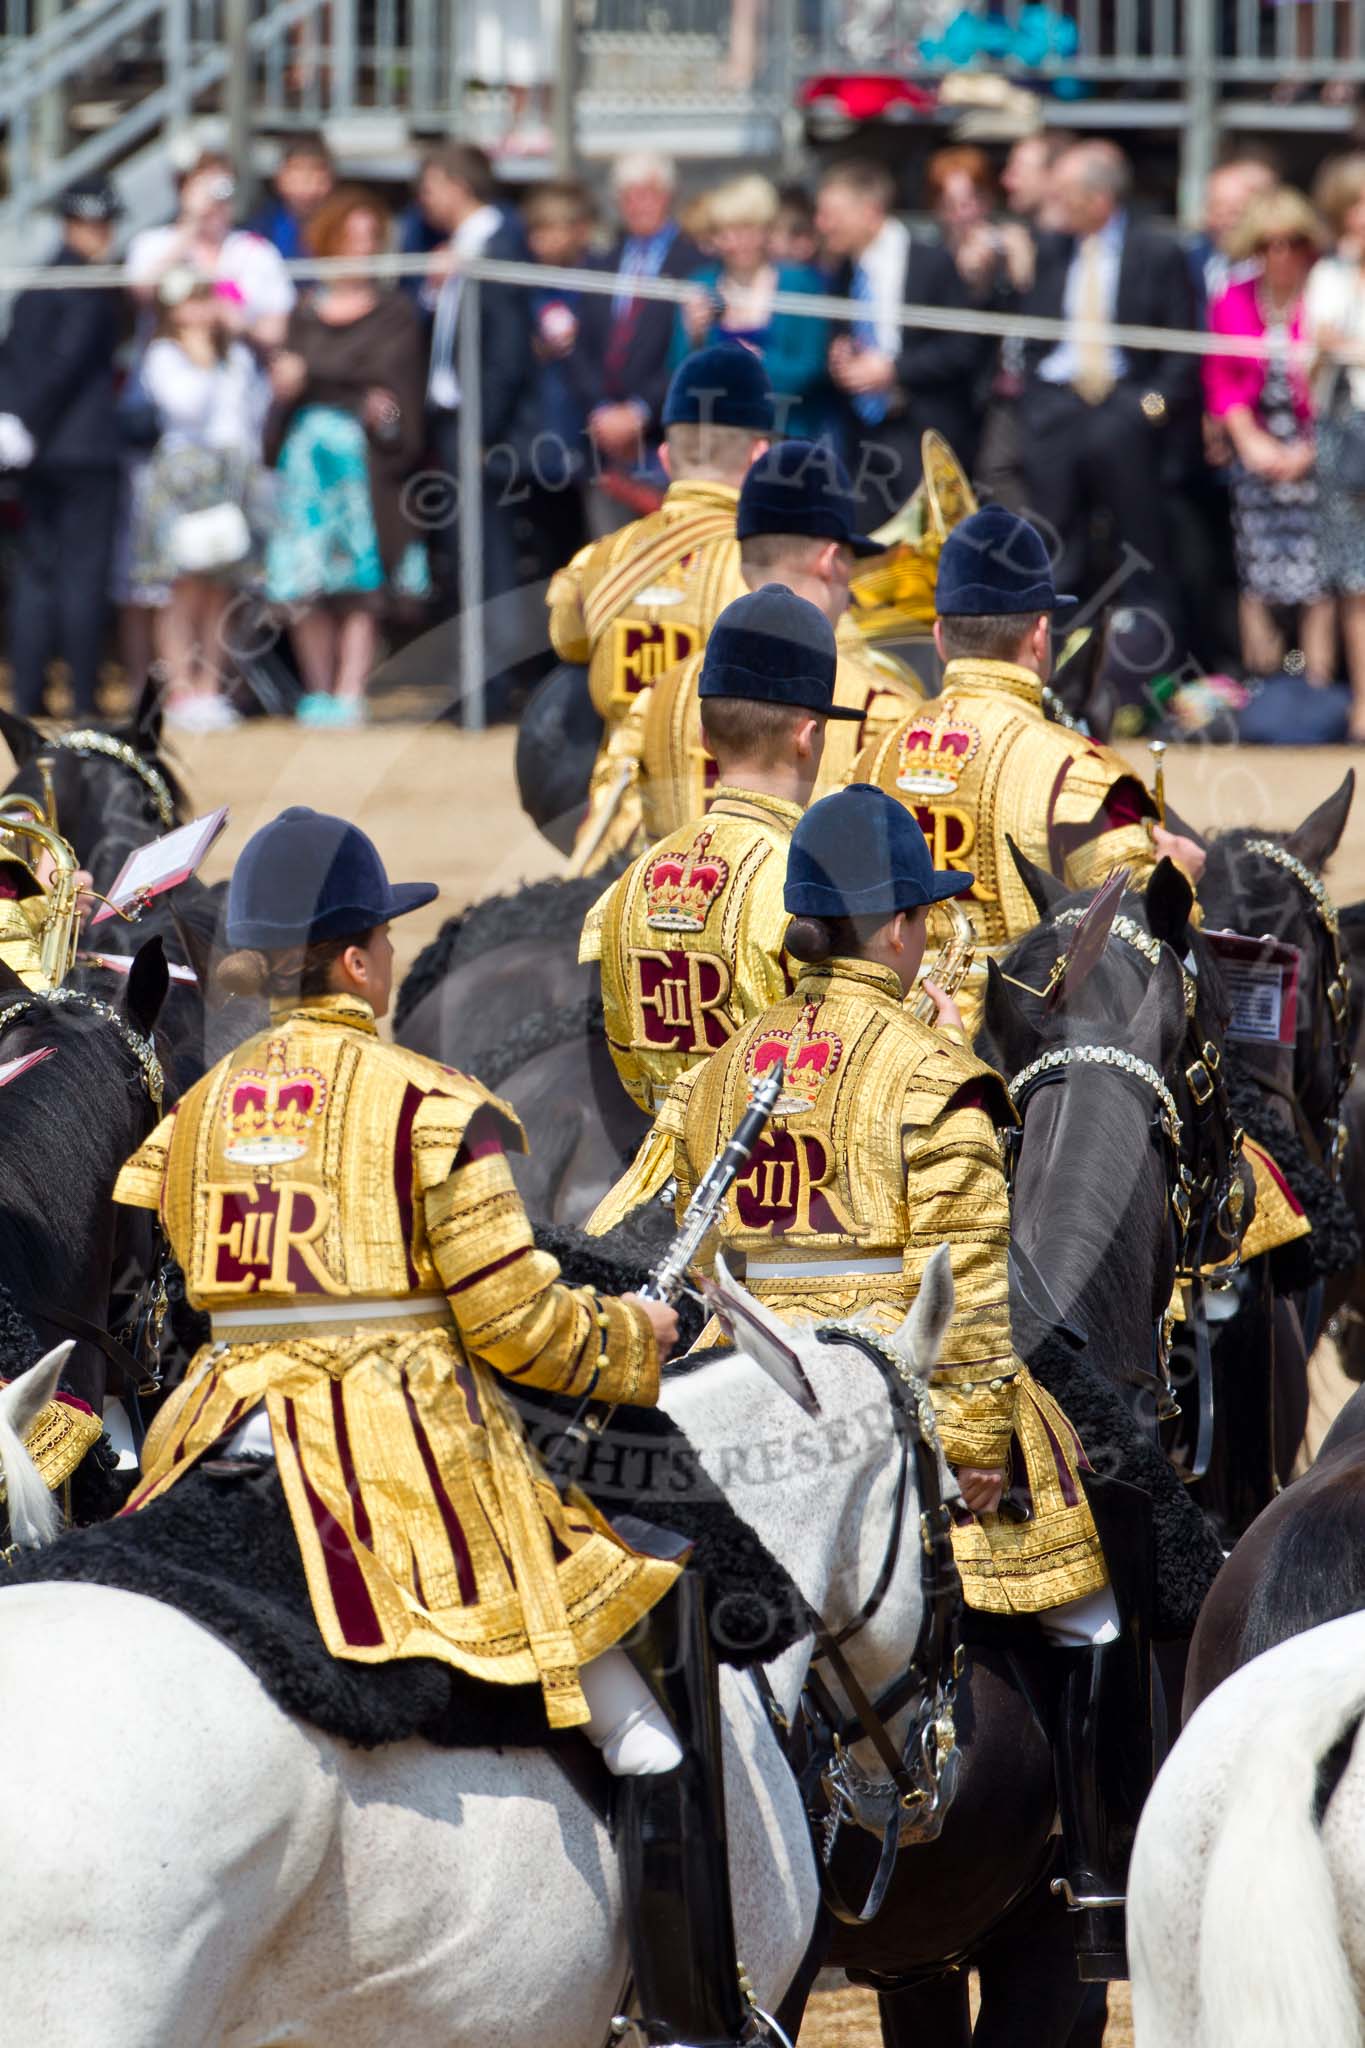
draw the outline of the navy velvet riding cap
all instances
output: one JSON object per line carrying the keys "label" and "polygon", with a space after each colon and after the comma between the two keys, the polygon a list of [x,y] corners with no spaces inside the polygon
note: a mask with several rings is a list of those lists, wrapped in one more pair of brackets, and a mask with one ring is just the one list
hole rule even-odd
{"label": "navy velvet riding cap", "polygon": [[774,423],[772,391],[762,359],[751,350],[732,343],[720,343],[702,349],[687,357],[677,368],[668,387],[662,414],[663,425],[699,424],[750,429],[759,434],[771,433]]}
{"label": "navy velvet riding cap", "polygon": [[707,639],[698,686],[699,698],[735,698],[803,709],[837,720],[862,720],[864,710],[836,706],[833,701],[837,677],[837,651],[834,630],[821,610],[780,584],[769,584],[734,600],[720,613]]}
{"label": "navy velvet riding cap", "polygon": [[859,557],[884,553],[884,544],[859,534],[855,518],[857,506],[848,472],[840,459],[827,444],[793,439],[774,445],[752,465],[741,488],[736,529],[740,541],[762,534],[824,538],[846,545]]}
{"label": "navy velvet riding cap", "polygon": [[226,936],[229,946],[280,950],[321,940],[359,935],[428,903],[439,893],[435,883],[390,884],[378,852],[366,834],[347,820],[294,805],[257,831],[247,843],[232,873],[228,896]]}
{"label": "navy velvet riding cap", "polygon": [[1053,612],[1075,605],[1076,598],[1056,593],[1051,562],[1043,536],[1028,522],[999,505],[987,505],[957,525],[943,544],[937,571],[936,607],[939,617],[1000,616]]}
{"label": "navy velvet riding cap", "polygon": [[892,914],[966,893],[975,879],[971,873],[935,871],[925,835],[907,809],[876,785],[855,784],[819,799],[805,814],[792,835],[783,900],[789,915],[822,918]]}

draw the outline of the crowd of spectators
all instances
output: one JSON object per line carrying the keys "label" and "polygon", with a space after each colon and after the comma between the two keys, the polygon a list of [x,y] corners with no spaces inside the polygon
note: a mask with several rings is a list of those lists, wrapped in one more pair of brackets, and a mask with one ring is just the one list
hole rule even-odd
{"label": "crowd of spectators", "polygon": [[[544,649],[542,581],[576,546],[650,507],[667,484],[659,421],[670,372],[690,350],[724,336],[765,357],[785,433],[832,442],[850,465],[867,527],[893,515],[917,484],[923,430],[945,436],[982,493],[1029,513],[1051,538],[1064,588],[1114,596],[1129,637],[1113,643],[1122,696],[1139,706],[1154,679],[1236,662],[1254,678],[1293,668],[1311,685],[1348,677],[1353,737],[1365,738],[1365,155],[1329,161],[1310,200],[1257,157],[1222,164],[1209,181],[1204,231],[1185,240],[1141,217],[1117,147],[1045,132],[1018,141],[1001,165],[976,146],[935,152],[909,226],[891,172],[869,161],[833,163],[810,191],[745,173],[681,204],[673,165],[652,153],[618,161],[602,208],[584,184],[545,180],[506,202],[480,149],[451,142],[428,155],[406,209],[337,176],[322,140],[302,137],[283,156],[269,203],[245,225],[234,165],[209,153],[183,174],[175,220],[132,236],[127,290],[37,291],[20,296],[0,359],[0,466],[14,479],[21,513],[9,607],[15,698],[29,714],[44,708],[49,659],[65,656],[78,712],[91,712],[112,612],[129,672],[160,663],[167,717],[200,730],[233,723],[231,618],[246,612],[282,633],[301,684],[297,716],[313,724],[358,724],[384,636],[458,609],[462,373],[478,358],[483,551],[492,669],[507,692]],[[92,179],[66,195],[60,265],[107,261],[118,227],[113,189]],[[466,262],[482,255],[540,266],[543,286],[480,283],[477,336],[464,336]],[[981,310],[1061,321],[1060,339],[998,338],[972,324]],[[1267,343],[1266,356],[1189,353],[1174,337],[1196,330]],[[419,257],[419,274],[393,281],[364,267],[390,249]],[[1116,347],[1091,330],[1107,322],[1148,330],[1140,347]],[[849,320],[797,310],[825,293],[854,302]],[[614,280],[612,290],[578,291],[560,273],[588,268]],[[351,258],[351,275],[310,278],[309,260]],[[658,277],[689,287],[669,300],[639,289]],[[903,325],[905,303],[935,308],[934,324]],[[1236,622],[1220,624],[1218,591],[1236,592]]]}

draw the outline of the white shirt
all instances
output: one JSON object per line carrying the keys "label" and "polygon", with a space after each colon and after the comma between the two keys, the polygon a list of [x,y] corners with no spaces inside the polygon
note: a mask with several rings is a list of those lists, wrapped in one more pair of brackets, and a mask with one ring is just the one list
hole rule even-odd
{"label": "white shirt", "polygon": [[[1116,313],[1120,270],[1128,220],[1123,212],[1116,212],[1093,238],[1099,248],[1102,318],[1113,322]],[[1080,370],[1079,351],[1070,336],[1055,346],[1039,363],[1037,373],[1041,380],[1056,384],[1073,384]],[[1080,319],[1085,239],[1078,240],[1067,273],[1063,295],[1062,317],[1069,322]],[[1108,349],[1110,375],[1116,384],[1126,373],[1128,366],[1124,352],[1116,348]]]}
{"label": "white shirt", "polygon": [[[446,411],[456,411],[461,401],[460,387],[454,364],[455,340],[463,278],[457,270],[441,287],[434,300],[435,314],[427,398],[433,407]],[[467,217],[456,230],[448,246],[457,261],[479,257],[502,225],[502,216],[495,207],[486,204]]]}
{"label": "white shirt", "polygon": [[161,414],[163,445],[195,447],[258,458],[262,422],[261,385],[252,351],[239,341],[231,344],[223,360],[206,367],[195,362],[175,340],[164,337],[154,340],[146,351],[141,370],[144,387]]}
{"label": "white shirt", "polygon": [[[215,281],[232,286],[241,296],[249,325],[266,317],[287,315],[295,305],[296,291],[278,251],[264,238],[243,230],[233,230],[223,239],[214,272]],[[184,261],[184,232],[178,224],[144,230],[133,238],[126,257],[129,279],[134,285],[155,286],[174,264]]]}
{"label": "white shirt", "polygon": [[897,219],[888,216],[858,261],[869,280],[872,293],[868,316],[875,328],[877,348],[883,353],[894,357],[898,355],[902,344],[902,328],[896,316],[903,305],[911,238],[909,229]]}
{"label": "white shirt", "polygon": [[[1310,273],[1305,293],[1304,322],[1307,338],[1316,342],[1324,331],[1333,331],[1353,341],[1365,341],[1365,279],[1358,265],[1330,257],[1321,259]],[[1330,363],[1319,370],[1315,379],[1314,408],[1323,413],[1332,403],[1339,388],[1339,372]],[[1365,410],[1365,367],[1352,367],[1345,372],[1353,406]]]}

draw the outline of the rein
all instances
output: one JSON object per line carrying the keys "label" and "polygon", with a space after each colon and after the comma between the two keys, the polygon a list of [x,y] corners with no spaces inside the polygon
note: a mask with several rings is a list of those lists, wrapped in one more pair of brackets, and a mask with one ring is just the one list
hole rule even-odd
{"label": "rein", "polygon": [[[815,1641],[813,1664],[801,1696],[800,1713],[805,1756],[797,1778],[817,1841],[825,1902],[835,1917],[850,1925],[873,1920],[885,1900],[902,1842],[934,1840],[953,1797],[960,1765],[952,1712],[961,1665],[961,1586],[952,1552],[950,1515],[942,1494],[936,1423],[927,1389],[903,1364],[891,1345],[863,1327],[837,1322],[821,1325],[815,1334],[822,1343],[852,1345],[878,1369],[890,1399],[899,1457],[891,1530],[877,1579],[855,1616],[836,1633],[808,1603],[805,1616]],[[903,1672],[874,1699],[869,1697],[844,1656],[844,1648],[870,1623],[885,1601],[904,1547],[912,1467],[921,1504],[917,1533],[923,1610],[917,1635]],[[895,1800],[884,1827],[878,1868],[861,1906],[849,1905],[831,1872],[832,1856],[842,1823],[868,1826],[858,1811],[858,1798]],[[866,1739],[887,1771],[887,1786],[866,1778],[848,1752]],[[903,1748],[895,1744],[886,1725],[907,1707],[913,1709]],[[758,1675],[781,1738],[789,1732],[765,1679]],[[824,1665],[848,1704],[842,1709],[817,1665]]]}

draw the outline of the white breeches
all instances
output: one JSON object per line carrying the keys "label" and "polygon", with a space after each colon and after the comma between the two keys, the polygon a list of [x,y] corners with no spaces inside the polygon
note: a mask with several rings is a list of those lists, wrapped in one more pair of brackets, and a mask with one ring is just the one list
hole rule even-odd
{"label": "white breeches", "polygon": [[622,1649],[612,1648],[583,1666],[579,1678],[592,1714],[584,1732],[601,1751],[605,1764],[615,1776],[663,1774],[674,1769],[683,1761],[683,1751],[668,1721],[639,1672]]}
{"label": "white breeches", "polygon": [[1098,1591],[1038,1613],[1036,1618],[1049,1643],[1060,1648],[1079,1648],[1098,1647],[1116,1640],[1121,1632],[1118,1612],[1111,1589],[1107,1586]]}

